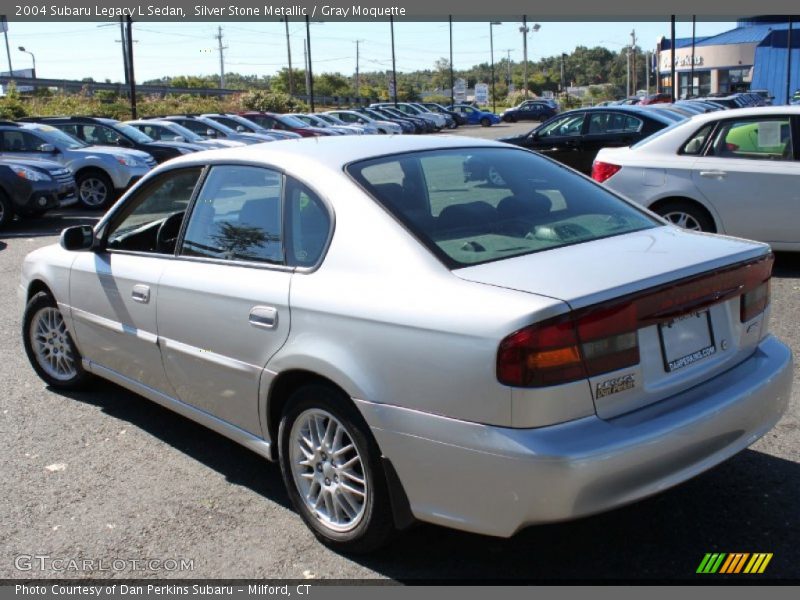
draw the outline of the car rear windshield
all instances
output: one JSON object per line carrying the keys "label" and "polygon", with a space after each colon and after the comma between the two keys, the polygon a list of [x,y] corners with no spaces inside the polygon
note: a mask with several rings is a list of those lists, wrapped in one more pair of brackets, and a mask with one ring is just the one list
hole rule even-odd
{"label": "car rear windshield", "polygon": [[552,161],[522,149],[482,147],[436,150],[400,154],[353,163],[345,167],[348,174],[389,211],[450,268],[474,265],[651,228],[660,225],[654,219],[587,179]]}

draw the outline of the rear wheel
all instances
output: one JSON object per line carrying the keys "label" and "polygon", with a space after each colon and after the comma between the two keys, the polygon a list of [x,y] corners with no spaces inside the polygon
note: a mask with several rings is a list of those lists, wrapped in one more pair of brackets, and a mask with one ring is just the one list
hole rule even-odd
{"label": "rear wheel", "polygon": [[23,320],[23,341],[26,353],[31,364],[39,376],[50,386],[61,389],[77,389],[83,387],[89,382],[91,375],[84,370],[81,363],[82,357],[76,348],[54,299],[47,292],[38,292],[27,304]]}
{"label": "rear wheel", "polygon": [[332,387],[319,384],[310,384],[299,389],[290,397],[279,426],[279,456],[283,478],[292,502],[304,521],[320,541],[337,550],[358,553],[373,550],[387,543],[394,532],[394,527],[385,475],[380,462],[380,452],[363,419],[344,394]]}
{"label": "rear wheel", "polygon": [[685,229],[695,231],[716,232],[716,228],[713,221],[705,211],[696,205],[690,202],[682,200],[676,200],[663,203],[653,208],[655,212],[669,221],[673,224]]}
{"label": "rear wheel", "polygon": [[80,174],[77,178],[78,198],[82,205],[87,208],[93,210],[99,210],[105,207],[109,203],[113,196],[113,185],[109,177],[103,173],[98,171],[88,171]]}

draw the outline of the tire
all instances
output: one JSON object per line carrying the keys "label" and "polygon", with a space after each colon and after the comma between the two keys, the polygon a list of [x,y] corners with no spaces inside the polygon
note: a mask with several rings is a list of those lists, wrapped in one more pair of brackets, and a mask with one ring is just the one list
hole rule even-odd
{"label": "tire", "polygon": [[688,230],[701,231],[715,233],[716,229],[714,222],[705,211],[692,202],[681,200],[666,201],[652,209],[658,214],[669,221],[673,224]]}
{"label": "tire", "polygon": [[388,543],[395,531],[385,473],[382,467],[380,451],[362,417],[344,394],[329,385],[310,384],[297,389],[289,399],[281,419],[278,434],[280,467],[288,493],[296,509],[306,524],[323,544],[337,551],[359,553],[372,551]]}
{"label": "tire", "polygon": [[488,117],[484,117],[480,119],[480,122],[481,126],[485,127],[489,127],[491,125],[491,121]]}
{"label": "tire", "polygon": [[77,185],[77,193],[79,201],[85,208],[92,210],[100,210],[106,207],[110,202],[114,195],[114,188],[110,179],[105,173],[95,170],[88,170],[79,174],[76,181]]}
{"label": "tire", "polygon": [[39,292],[33,296],[26,306],[23,319],[23,344],[29,360],[37,374],[50,386],[58,389],[71,390],[82,389],[91,381],[91,375],[83,369],[81,362],[82,358],[69,333],[55,301],[49,293]]}
{"label": "tire", "polygon": [[13,207],[11,202],[4,193],[0,192],[0,231],[13,221],[14,213]]}

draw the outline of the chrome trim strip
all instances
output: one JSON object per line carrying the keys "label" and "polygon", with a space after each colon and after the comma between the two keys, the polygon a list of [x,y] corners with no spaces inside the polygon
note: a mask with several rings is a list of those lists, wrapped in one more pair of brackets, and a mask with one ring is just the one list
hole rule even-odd
{"label": "chrome trim strip", "polygon": [[140,329],[73,307],[71,308],[73,319],[81,321],[88,324],[95,325],[115,332],[134,336],[139,339],[145,342],[154,344],[158,344],[158,337],[156,334]]}
{"label": "chrome trim strip", "polygon": [[216,417],[211,414],[122,375],[117,372],[92,362],[87,359],[82,359],[84,369],[94,374],[109,380],[210,429],[229,438],[257,454],[273,462],[269,442]]}
{"label": "chrome trim strip", "polygon": [[159,345],[166,349],[174,351],[193,358],[199,359],[224,367],[225,369],[234,370],[250,374],[255,376],[260,375],[263,368],[204,349],[163,337],[159,337],[158,340]]}

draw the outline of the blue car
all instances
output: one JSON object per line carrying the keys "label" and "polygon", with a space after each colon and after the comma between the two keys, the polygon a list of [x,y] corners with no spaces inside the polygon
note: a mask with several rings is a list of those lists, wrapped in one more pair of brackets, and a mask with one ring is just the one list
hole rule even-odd
{"label": "blue car", "polygon": [[500,123],[501,121],[499,117],[493,113],[483,111],[472,106],[463,104],[455,104],[447,107],[447,110],[457,113],[466,119],[467,124],[479,124],[485,127]]}

